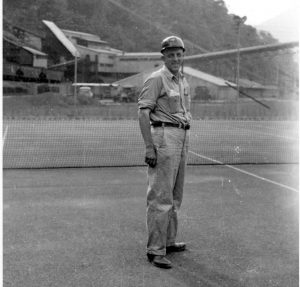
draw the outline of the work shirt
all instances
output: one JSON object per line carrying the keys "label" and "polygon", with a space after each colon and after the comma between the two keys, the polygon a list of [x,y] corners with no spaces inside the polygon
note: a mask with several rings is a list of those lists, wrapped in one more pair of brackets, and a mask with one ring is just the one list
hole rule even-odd
{"label": "work shirt", "polygon": [[163,66],[162,68],[152,74],[145,82],[142,90],[139,96],[138,103],[139,109],[148,108],[151,110],[150,117],[150,122],[162,122],[181,123],[183,124],[190,123],[191,118],[190,109],[190,103],[191,99],[189,86],[182,73],[179,72],[178,79],[170,72],[166,66]]}

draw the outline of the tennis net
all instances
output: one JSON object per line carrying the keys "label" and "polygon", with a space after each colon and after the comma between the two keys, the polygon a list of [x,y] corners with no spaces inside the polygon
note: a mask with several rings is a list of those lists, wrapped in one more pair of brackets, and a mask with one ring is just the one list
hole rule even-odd
{"label": "tennis net", "polygon": [[[3,168],[49,168],[72,167],[92,167],[135,166],[144,165],[144,143],[139,128],[137,119],[129,120],[76,119],[63,119],[59,120],[53,119],[5,119],[3,123]],[[191,129],[190,148],[188,164],[192,165],[203,164],[233,164],[298,163],[298,121],[276,120],[193,120]]]}

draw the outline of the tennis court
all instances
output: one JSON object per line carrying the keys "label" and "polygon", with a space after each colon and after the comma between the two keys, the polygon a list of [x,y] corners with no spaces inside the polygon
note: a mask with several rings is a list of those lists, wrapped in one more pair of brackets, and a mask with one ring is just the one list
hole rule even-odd
{"label": "tennis court", "polygon": [[143,163],[144,149],[136,121],[102,121],[74,120],[56,121],[36,120],[12,121],[5,120],[3,126],[3,218],[4,286],[156,286],[292,286],[298,286],[298,233],[298,133],[297,122],[285,121],[194,121],[191,133],[190,151],[183,205],[179,215],[179,239],[187,242],[188,250],[184,253],[168,255],[174,266],[172,270],[161,270],[149,264],[145,257],[146,234],[145,218],[146,206],[146,168]]}
{"label": "tennis court", "polygon": [[[3,123],[5,138],[4,142],[3,163],[4,168],[48,168],[59,167],[132,166],[143,165],[144,153],[144,144],[139,131],[137,120],[100,120],[7,120]],[[231,164],[254,163],[298,163],[298,121],[232,121],[195,120],[192,124],[191,134],[189,164],[199,164],[226,163]]]}

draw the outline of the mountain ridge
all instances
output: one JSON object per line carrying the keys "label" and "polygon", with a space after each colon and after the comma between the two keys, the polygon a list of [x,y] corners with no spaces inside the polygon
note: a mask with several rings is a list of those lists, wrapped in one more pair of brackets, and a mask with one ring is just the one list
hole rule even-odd
{"label": "mountain ridge", "polygon": [[299,10],[298,6],[293,8],[290,8],[281,13],[274,17],[256,26],[257,29],[260,30],[270,32],[273,37],[277,39],[281,42],[298,41],[299,39]]}

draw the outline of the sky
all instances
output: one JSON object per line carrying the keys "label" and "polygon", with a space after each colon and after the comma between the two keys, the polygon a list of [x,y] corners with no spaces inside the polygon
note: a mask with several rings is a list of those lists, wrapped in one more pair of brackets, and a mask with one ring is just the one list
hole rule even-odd
{"label": "sky", "polygon": [[299,12],[299,5],[298,0],[224,0],[229,13],[238,15],[239,17],[247,16],[247,20],[245,24],[255,26],[264,22],[278,15],[287,10],[291,7],[298,7]]}

